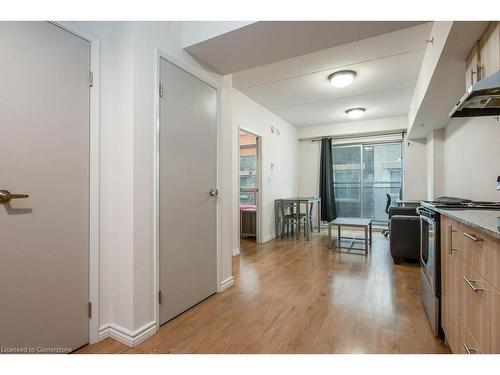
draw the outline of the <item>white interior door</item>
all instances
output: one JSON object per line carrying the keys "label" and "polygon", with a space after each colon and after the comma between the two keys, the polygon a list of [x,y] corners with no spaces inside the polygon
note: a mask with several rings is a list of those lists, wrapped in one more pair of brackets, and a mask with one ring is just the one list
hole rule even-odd
{"label": "white interior door", "polygon": [[214,190],[211,196],[210,191],[217,187],[217,94],[214,88],[182,69],[162,58],[160,62],[160,79],[164,92],[160,100],[160,181],[159,204],[160,284],[161,299],[160,306],[160,324],[164,323],[216,292],[217,276],[216,212],[217,198]]}
{"label": "white interior door", "polygon": [[48,22],[0,22],[0,190],[28,194],[29,198],[8,200],[7,192],[3,194],[3,201],[0,205],[0,345],[4,348],[32,348],[38,350],[70,351],[88,343],[89,257],[89,71],[90,47],[88,42]]}

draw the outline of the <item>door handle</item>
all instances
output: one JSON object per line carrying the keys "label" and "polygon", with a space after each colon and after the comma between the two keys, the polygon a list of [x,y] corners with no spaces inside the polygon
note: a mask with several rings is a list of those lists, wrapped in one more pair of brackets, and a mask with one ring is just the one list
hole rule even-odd
{"label": "door handle", "polygon": [[212,188],[211,190],[210,188],[209,195],[213,197],[216,196],[214,197],[218,196],[219,192],[218,189],[214,188]]}
{"label": "door handle", "polygon": [[30,196],[27,194],[13,194],[11,193],[7,190],[0,190],[0,203],[7,203],[11,201],[13,199],[18,199],[27,198]]}

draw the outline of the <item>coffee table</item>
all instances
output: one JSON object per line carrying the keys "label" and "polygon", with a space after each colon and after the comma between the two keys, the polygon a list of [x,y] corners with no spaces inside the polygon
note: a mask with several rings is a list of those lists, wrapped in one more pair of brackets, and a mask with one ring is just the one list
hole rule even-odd
{"label": "coffee table", "polygon": [[[337,244],[336,249],[363,250],[358,248],[359,249],[353,248],[355,241],[364,241],[364,250],[365,254],[368,254],[369,245],[372,243],[372,220],[370,219],[340,217],[339,217],[334,220],[328,223],[328,234],[329,248],[332,248],[333,241],[332,234],[332,227],[337,226],[338,233],[337,238]],[[364,239],[355,237],[341,237],[341,228],[343,227],[360,228],[364,228]],[[351,242],[349,246],[341,246],[341,239],[350,239]]]}

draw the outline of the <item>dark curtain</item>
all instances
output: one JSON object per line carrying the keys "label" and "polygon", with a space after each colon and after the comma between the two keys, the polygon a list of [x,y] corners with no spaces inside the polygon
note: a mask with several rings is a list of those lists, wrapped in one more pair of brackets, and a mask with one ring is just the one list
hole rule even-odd
{"label": "dark curtain", "polygon": [[337,217],[335,200],[333,168],[332,153],[332,143],[330,138],[321,139],[320,171],[319,192],[321,200],[321,220],[328,222],[332,221]]}

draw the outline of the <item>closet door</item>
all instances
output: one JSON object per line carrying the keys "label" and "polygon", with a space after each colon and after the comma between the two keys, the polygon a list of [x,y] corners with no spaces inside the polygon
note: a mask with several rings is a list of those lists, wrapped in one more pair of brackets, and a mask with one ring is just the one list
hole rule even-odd
{"label": "closet door", "polygon": [[160,300],[160,324],[164,323],[216,292],[217,286],[217,225],[216,221],[217,193],[217,93],[216,89],[184,70],[162,58],[160,62],[160,79],[162,90],[160,97],[160,179],[159,202]]}
{"label": "closet door", "polygon": [[88,42],[48,22],[0,22],[0,191],[0,290],[0,344],[6,351],[24,347],[29,352],[69,352],[88,343],[89,321],[89,76],[90,46]]}

